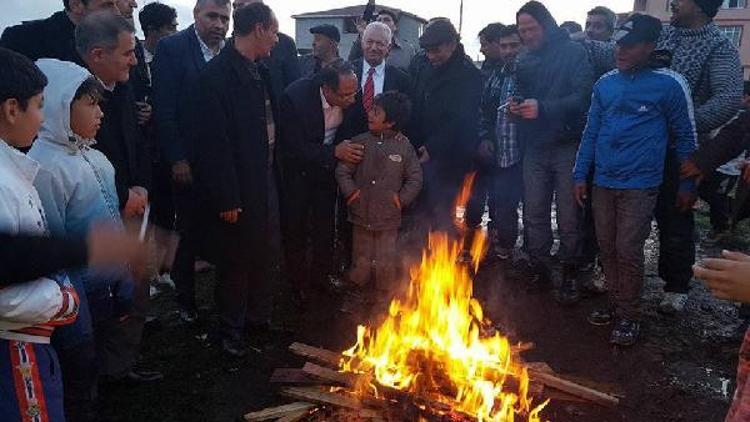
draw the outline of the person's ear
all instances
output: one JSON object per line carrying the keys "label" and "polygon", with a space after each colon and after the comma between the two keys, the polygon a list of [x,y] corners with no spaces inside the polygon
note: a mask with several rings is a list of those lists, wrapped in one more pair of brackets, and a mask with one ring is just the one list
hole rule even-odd
{"label": "person's ear", "polygon": [[98,47],[94,47],[89,53],[91,60],[95,63],[99,64],[105,61],[106,56],[106,52],[104,48]]}
{"label": "person's ear", "polygon": [[20,104],[16,98],[7,99],[7,100],[0,104],[0,121],[5,121],[12,125],[15,123],[18,118],[18,116],[21,111]]}

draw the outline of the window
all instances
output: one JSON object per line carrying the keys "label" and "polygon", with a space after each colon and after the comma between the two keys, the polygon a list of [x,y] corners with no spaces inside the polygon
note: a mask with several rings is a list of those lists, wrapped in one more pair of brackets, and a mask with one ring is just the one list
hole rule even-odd
{"label": "window", "polygon": [[741,43],[742,32],[743,28],[742,26],[719,26],[719,30],[733,42],[736,47],[739,47]]}
{"label": "window", "polygon": [[742,9],[746,8],[747,2],[747,0],[723,0],[722,8],[727,9]]}

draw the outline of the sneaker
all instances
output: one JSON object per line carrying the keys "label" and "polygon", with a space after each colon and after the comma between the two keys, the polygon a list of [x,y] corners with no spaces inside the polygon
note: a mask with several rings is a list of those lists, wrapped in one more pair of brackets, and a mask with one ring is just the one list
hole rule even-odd
{"label": "sneaker", "polygon": [[610,325],[614,317],[614,311],[610,308],[606,308],[593,311],[588,317],[588,321],[593,325],[599,326],[603,326]]}
{"label": "sneaker", "polygon": [[193,323],[197,320],[198,316],[196,311],[181,309],[179,312],[179,316],[182,321],[188,324],[192,324]]}
{"label": "sneaker", "polygon": [[672,315],[682,312],[684,310],[688,297],[686,293],[665,292],[658,309],[660,313]]}
{"label": "sneaker", "polygon": [[228,355],[235,358],[244,358],[247,354],[247,347],[243,340],[227,339],[222,339],[222,350]]}
{"label": "sneaker", "polygon": [[618,322],[613,330],[612,330],[610,338],[610,343],[616,345],[626,347],[634,345],[638,340],[640,329],[640,323],[638,322],[625,319],[618,320]]}
{"label": "sneaker", "polygon": [[171,288],[171,289],[175,289],[175,284],[169,273],[165,273],[160,275],[156,278],[155,283],[158,285],[165,285]]}
{"label": "sneaker", "polygon": [[145,384],[157,382],[163,380],[163,374],[157,371],[152,371],[140,369],[133,369],[124,376],[123,381],[134,384]]}

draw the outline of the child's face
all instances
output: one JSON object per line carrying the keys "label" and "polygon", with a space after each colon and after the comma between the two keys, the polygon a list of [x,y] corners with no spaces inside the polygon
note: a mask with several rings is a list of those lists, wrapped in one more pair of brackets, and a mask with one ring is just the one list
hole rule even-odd
{"label": "child's face", "polygon": [[0,122],[4,121],[6,127],[3,136],[4,140],[14,147],[21,148],[26,148],[31,146],[39,131],[43,122],[43,94],[39,93],[29,99],[26,109],[24,110],[16,99],[11,99],[0,104]]}
{"label": "child's face", "polygon": [[392,129],[395,124],[391,122],[387,122],[387,116],[385,112],[381,107],[377,105],[373,105],[368,114],[368,127],[371,132],[379,133],[388,130]]}
{"label": "child's face", "polygon": [[98,102],[89,95],[85,95],[71,103],[71,129],[77,135],[85,139],[91,139],[95,138],[97,133],[100,128],[103,114]]}

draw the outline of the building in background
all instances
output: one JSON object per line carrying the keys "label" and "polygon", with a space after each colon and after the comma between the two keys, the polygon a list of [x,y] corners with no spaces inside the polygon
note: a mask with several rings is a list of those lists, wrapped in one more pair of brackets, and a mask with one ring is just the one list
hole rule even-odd
{"label": "building in background", "polygon": [[[750,77],[750,9],[747,4],[749,0],[724,0],[722,7],[715,19],[717,25],[728,38],[734,42],[740,53],[746,79]],[[634,11],[646,13],[658,17],[664,22],[668,22],[671,14],[670,9],[670,4],[671,0],[635,0]]]}
{"label": "building in background", "polygon": [[[355,22],[364,14],[365,4],[317,12],[311,12],[292,16],[295,20],[295,32],[296,44],[301,55],[311,52],[313,36],[309,32],[310,28],[323,24],[329,24],[337,27],[341,33],[340,54],[344,58],[348,57],[352,44],[357,39],[358,34]],[[418,48],[418,39],[422,32],[423,26],[428,22],[419,16],[391,7],[377,5],[376,10],[388,9],[396,12],[399,17],[399,38],[408,42]]]}

